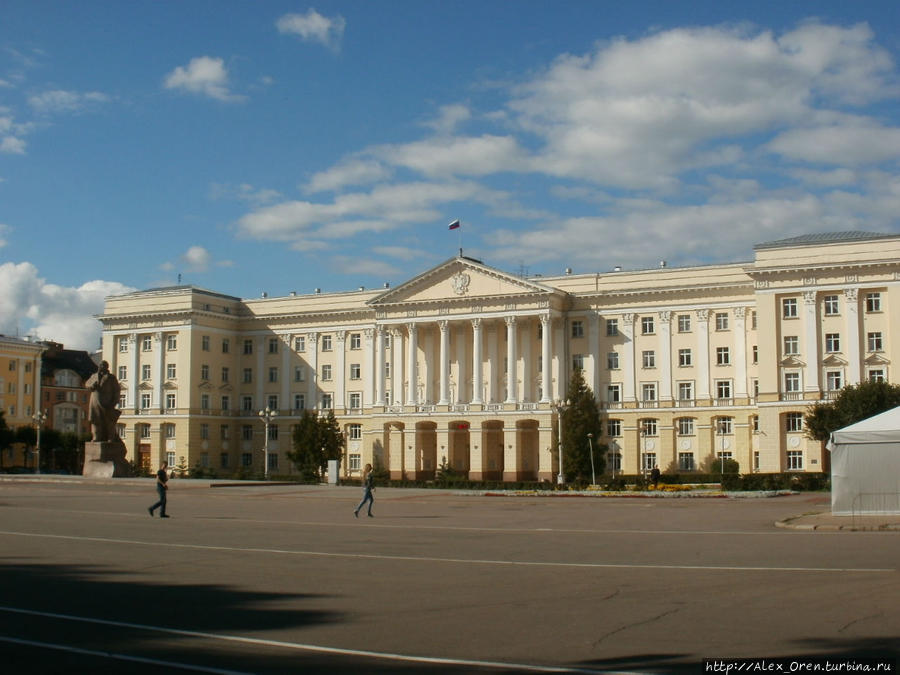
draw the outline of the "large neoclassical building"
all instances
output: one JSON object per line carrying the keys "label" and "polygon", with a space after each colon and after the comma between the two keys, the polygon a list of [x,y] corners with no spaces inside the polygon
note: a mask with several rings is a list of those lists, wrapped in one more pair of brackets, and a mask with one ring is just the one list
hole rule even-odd
{"label": "large neoclassical building", "polygon": [[[376,459],[396,477],[431,477],[443,461],[473,479],[554,480],[558,472],[556,443],[558,407],[574,369],[581,368],[602,409],[605,437],[593,441],[609,446],[609,464],[629,475],[658,466],[664,471],[698,471],[718,454],[738,460],[742,472],[821,471],[827,467],[826,450],[804,434],[803,415],[808,405],[831,397],[844,386],[867,380],[896,380],[891,362],[900,352],[900,236],[852,232],[809,236],[758,244],[750,261],[680,269],[661,265],[647,270],[521,277],[459,255],[393,288],[241,299],[190,286],[160,288],[107,298],[103,316],[103,354],[122,383],[120,432],[131,456],[150,466],[165,458],[173,465],[212,467],[224,476],[242,467],[261,472],[267,447],[269,472],[288,473],[291,430],[304,409],[333,410],[346,436],[346,455],[341,471],[351,476]],[[258,413],[267,407],[278,414],[266,428]]]}

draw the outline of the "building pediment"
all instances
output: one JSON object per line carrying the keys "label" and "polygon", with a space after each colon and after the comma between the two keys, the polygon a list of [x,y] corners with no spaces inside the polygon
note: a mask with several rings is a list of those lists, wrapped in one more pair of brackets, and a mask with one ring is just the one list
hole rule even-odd
{"label": "building pediment", "polygon": [[842,367],[848,365],[848,361],[836,355],[832,354],[822,360],[823,366],[830,367]]}
{"label": "building pediment", "polygon": [[565,293],[549,286],[518,277],[487,266],[471,258],[456,257],[370,300],[368,304],[375,309],[395,309],[399,306],[422,305],[451,302],[492,304],[502,303],[504,299],[531,300],[537,301],[542,298],[549,300],[553,296],[564,297]]}
{"label": "building pediment", "polygon": [[865,364],[870,366],[883,365],[890,365],[890,360],[886,358],[883,354],[879,353],[874,353],[865,358]]}
{"label": "building pediment", "polygon": [[800,359],[795,356],[791,355],[783,358],[780,363],[782,367],[799,368],[805,367],[806,363]]}

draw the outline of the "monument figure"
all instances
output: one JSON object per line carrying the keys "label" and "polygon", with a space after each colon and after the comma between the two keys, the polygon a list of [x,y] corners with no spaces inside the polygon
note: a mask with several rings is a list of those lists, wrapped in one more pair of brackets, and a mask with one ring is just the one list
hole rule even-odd
{"label": "monument figure", "polygon": [[121,413],[116,406],[118,405],[120,393],[120,386],[116,377],[110,371],[108,362],[104,360],[100,363],[99,370],[88,379],[86,386],[91,392],[89,410],[89,416],[92,432],[92,441],[97,442],[112,442],[117,440],[116,423]]}

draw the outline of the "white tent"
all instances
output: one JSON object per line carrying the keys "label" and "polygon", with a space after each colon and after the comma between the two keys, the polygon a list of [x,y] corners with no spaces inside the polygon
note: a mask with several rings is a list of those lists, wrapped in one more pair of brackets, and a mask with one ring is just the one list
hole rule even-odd
{"label": "white tent", "polygon": [[884,514],[900,514],[900,406],[833,432],[827,446],[831,453],[832,515]]}

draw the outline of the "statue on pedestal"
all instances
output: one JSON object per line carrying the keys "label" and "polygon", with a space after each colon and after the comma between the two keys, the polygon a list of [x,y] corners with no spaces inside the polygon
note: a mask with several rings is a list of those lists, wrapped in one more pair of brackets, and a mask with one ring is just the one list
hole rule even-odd
{"label": "statue on pedestal", "polygon": [[86,383],[86,387],[91,392],[89,412],[89,416],[92,432],[92,441],[97,442],[112,442],[118,439],[116,431],[116,423],[121,413],[117,408],[120,394],[120,386],[116,377],[110,371],[108,362],[104,360],[100,364],[98,372],[91,376]]}

